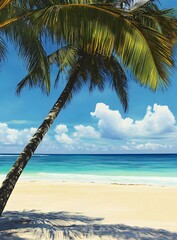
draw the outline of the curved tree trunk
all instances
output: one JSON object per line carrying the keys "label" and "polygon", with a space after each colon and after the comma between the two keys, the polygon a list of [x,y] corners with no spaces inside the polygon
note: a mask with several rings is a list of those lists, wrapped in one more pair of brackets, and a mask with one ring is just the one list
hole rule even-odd
{"label": "curved tree trunk", "polygon": [[29,160],[47,132],[64,105],[71,92],[73,87],[78,73],[76,69],[74,76],[71,77],[67,84],[62,93],[47,116],[30,141],[26,146],[23,151],[19,156],[9,172],[6,177],[0,189],[0,215],[1,215],[12,192],[16,184],[16,183],[22,172]]}

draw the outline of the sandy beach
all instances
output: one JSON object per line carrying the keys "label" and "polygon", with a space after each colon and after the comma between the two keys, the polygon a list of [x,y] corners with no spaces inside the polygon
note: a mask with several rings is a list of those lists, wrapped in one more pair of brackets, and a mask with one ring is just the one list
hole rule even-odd
{"label": "sandy beach", "polygon": [[144,185],[126,185],[108,184],[86,183],[47,182],[34,182],[24,181],[18,183],[7,205],[1,221],[1,226],[0,235],[1,239],[39,239],[39,235],[41,239],[77,239],[80,235],[80,239],[144,239],[143,236],[145,236],[149,239],[177,239],[177,211],[177,187],[152,186]]}

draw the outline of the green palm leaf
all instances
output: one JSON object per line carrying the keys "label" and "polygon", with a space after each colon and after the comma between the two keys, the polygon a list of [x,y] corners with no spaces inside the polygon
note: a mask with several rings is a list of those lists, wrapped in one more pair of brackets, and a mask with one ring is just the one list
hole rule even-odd
{"label": "green palm leaf", "polygon": [[75,46],[68,46],[60,49],[49,55],[48,59],[49,59],[50,64],[56,64],[59,69],[59,73],[64,71],[67,77],[67,81],[74,78],[75,84],[73,88],[72,93],[67,101],[70,101],[73,95],[79,91],[83,85],[83,84],[87,84],[91,93],[96,87],[101,91],[103,91],[109,82],[112,89],[115,90],[126,112],[128,106],[127,87],[127,80],[125,72],[123,68],[120,64],[117,58],[111,55],[111,57],[107,57],[98,53],[96,54],[91,54],[90,52],[86,52],[79,47]]}
{"label": "green palm leaf", "polygon": [[2,37],[0,35],[0,62],[1,62],[5,59],[6,53],[7,52],[6,45]]}
{"label": "green palm leaf", "polygon": [[128,97],[127,93],[128,87],[127,77],[123,68],[121,65],[114,56],[111,56],[109,63],[109,65],[110,73],[112,77],[110,78],[111,82],[111,86],[113,90],[115,90],[124,108],[124,111],[127,111],[128,107]]}
{"label": "green palm leaf", "polygon": [[19,54],[24,60],[25,63],[28,70],[28,74],[22,81],[24,85],[29,79],[29,83],[32,87],[33,84],[39,86],[44,90],[48,92],[50,91],[50,76],[49,65],[47,59],[46,54],[42,46],[37,34],[28,23],[20,21],[9,25],[4,28],[3,27],[1,32],[6,36],[7,40],[8,39],[14,43]]}
{"label": "green palm leaf", "polygon": [[58,68],[59,68],[58,73],[55,80],[55,85],[56,85],[59,79],[60,74],[61,72],[65,72],[66,74],[68,66],[69,67],[72,68],[74,65],[78,56],[77,53],[77,48],[73,46],[65,46],[56,51],[48,56],[48,60],[50,65],[52,64],[56,64]]}
{"label": "green palm leaf", "polygon": [[0,10],[1,10],[7,6],[11,0],[1,0],[0,3]]}
{"label": "green palm leaf", "polygon": [[[76,41],[84,51],[92,53],[98,53],[110,57],[114,50],[121,60],[123,64],[131,70],[140,84],[148,86],[154,91],[159,86],[166,86],[168,83],[168,72],[169,68],[173,67],[172,51],[177,35],[176,29],[177,22],[174,16],[170,16],[169,12],[161,11],[152,5],[148,5],[144,8],[137,9],[130,12],[115,8],[112,3],[101,4],[97,1],[65,1],[53,0],[39,1],[31,0],[26,2],[19,0],[13,2],[12,6],[21,7],[27,10],[31,10],[27,15],[27,21],[30,20],[35,26],[36,31],[41,34],[52,38],[53,42],[61,43],[63,41],[75,46]],[[171,34],[169,28],[173,29]]]}
{"label": "green palm leaf", "polygon": [[[138,19],[136,21],[130,17],[133,13],[123,14],[122,11],[116,10],[113,11],[111,8],[101,7],[100,5],[80,4],[62,4],[56,5],[35,12],[30,15],[30,19],[40,28],[44,28],[46,32],[50,34],[54,40],[60,43],[63,39],[71,44],[75,44],[76,41],[79,41],[79,45],[87,52],[94,53],[98,52],[99,53],[106,56],[111,56],[114,49],[121,59],[124,65],[130,69],[141,84],[149,86],[152,90],[156,90],[158,85],[165,85],[169,82],[165,73],[166,69],[173,66],[173,61],[171,55],[171,46],[166,36],[164,37],[162,32],[156,27],[152,30],[152,24],[147,26]],[[160,53],[158,58],[156,52]],[[164,56],[161,59],[160,56]]]}

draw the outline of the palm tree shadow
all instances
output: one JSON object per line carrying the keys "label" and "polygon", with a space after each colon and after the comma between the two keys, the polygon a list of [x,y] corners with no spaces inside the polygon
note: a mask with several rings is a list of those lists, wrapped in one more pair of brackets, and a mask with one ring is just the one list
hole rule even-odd
{"label": "palm tree shadow", "polygon": [[59,240],[57,239],[65,240],[88,239],[111,239],[142,240],[150,240],[154,239],[159,240],[177,240],[177,233],[173,233],[168,231],[149,228],[132,227],[124,225],[112,224],[104,224],[100,221],[104,220],[101,218],[93,218],[86,216],[78,214],[79,213],[74,214],[66,212],[55,212],[43,213],[35,211],[31,211],[17,212],[5,212],[3,216],[0,219],[0,240],[13,240],[42,239]]}

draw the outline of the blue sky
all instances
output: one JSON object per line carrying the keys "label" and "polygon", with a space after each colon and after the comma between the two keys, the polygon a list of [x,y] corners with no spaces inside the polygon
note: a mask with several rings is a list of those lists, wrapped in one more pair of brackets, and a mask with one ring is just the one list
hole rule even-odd
{"label": "blue sky", "polygon": [[[171,85],[166,92],[159,91],[154,93],[147,89],[139,86],[129,78],[129,111],[125,113],[115,93],[108,88],[103,92],[98,92],[88,93],[87,88],[83,88],[79,94],[75,96],[70,104],[60,114],[41,145],[36,152],[41,153],[138,153],[177,152],[177,104],[176,100],[177,90],[176,78],[177,74],[177,68],[175,68],[171,77]],[[49,96],[44,95],[39,89],[24,89],[19,98],[15,95],[15,89],[18,82],[22,79],[25,74],[25,68],[22,61],[18,57],[12,45],[9,49],[9,54],[7,59],[0,67],[0,153],[16,153],[20,152],[47,114],[61,92],[65,81],[61,81],[57,88],[52,90]],[[176,0],[163,0],[161,3],[163,8],[177,7]]]}

